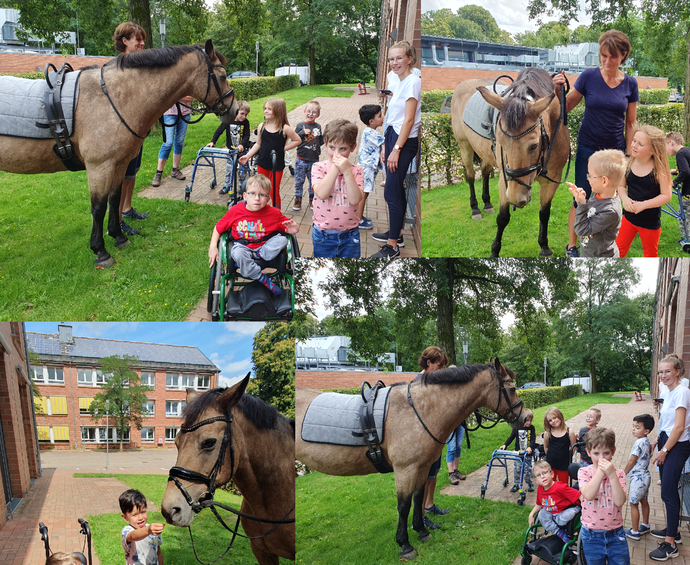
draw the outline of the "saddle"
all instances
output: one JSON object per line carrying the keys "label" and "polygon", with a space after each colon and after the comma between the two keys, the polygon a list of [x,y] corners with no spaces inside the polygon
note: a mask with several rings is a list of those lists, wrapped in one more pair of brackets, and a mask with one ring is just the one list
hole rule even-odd
{"label": "saddle", "polygon": [[[495,132],[499,111],[488,103],[482,96],[480,92],[475,92],[468,101],[463,112],[463,122],[473,131],[478,135],[486,139],[493,140],[495,137]],[[497,84],[495,87],[495,92],[500,95],[509,87]]]}
{"label": "saddle", "polygon": [[374,417],[374,405],[380,388],[385,388],[385,384],[379,379],[372,387],[366,380],[362,383],[360,392],[364,403],[360,408],[360,421],[362,428],[362,433],[352,432],[353,436],[363,438],[368,448],[366,455],[369,460],[379,473],[389,473],[394,471],[386,460],[382,451]]}

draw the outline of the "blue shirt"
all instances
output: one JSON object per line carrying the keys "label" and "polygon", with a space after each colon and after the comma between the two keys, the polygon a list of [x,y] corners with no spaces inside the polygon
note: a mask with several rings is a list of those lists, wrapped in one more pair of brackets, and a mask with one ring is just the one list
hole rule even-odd
{"label": "blue shirt", "polygon": [[361,139],[358,157],[358,161],[361,166],[375,169],[380,167],[380,160],[381,146],[384,142],[384,136],[373,128],[365,127]]}
{"label": "blue shirt", "polygon": [[616,149],[625,150],[625,120],[628,104],[639,101],[638,85],[636,79],[625,74],[622,82],[616,87],[612,89],[607,85],[602,76],[599,68],[590,68],[582,72],[575,82],[574,87],[585,98],[585,111],[578,135],[578,143],[585,147],[596,150],[605,149]]}
{"label": "blue shirt", "polygon": [[651,446],[648,438],[644,437],[636,440],[631,451],[631,456],[635,454],[638,458],[635,464],[628,474],[628,476],[649,473],[648,467],[650,460]]}

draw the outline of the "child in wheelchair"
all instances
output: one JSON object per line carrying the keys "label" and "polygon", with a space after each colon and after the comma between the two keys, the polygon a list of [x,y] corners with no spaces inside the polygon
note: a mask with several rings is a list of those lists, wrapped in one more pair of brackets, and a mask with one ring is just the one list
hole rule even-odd
{"label": "child in wheelchair", "polygon": [[239,272],[243,277],[259,281],[276,295],[281,294],[281,288],[268,278],[256,261],[259,259],[270,260],[276,257],[287,245],[287,238],[278,236],[276,232],[295,234],[299,232],[299,225],[293,220],[283,215],[279,209],[268,205],[270,199],[271,183],[267,177],[260,175],[254,175],[247,182],[247,189],[243,196],[244,201],[231,208],[218,223],[214,229],[208,252],[210,267],[218,261],[218,246],[221,234],[227,231],[231,231],[234,242],[231,252],[232,259],[236,262]]}
{"label": "child in wheelchair", "polygon": [[534,463],[533,470],[535,480],[538,485],[536,503],[529,516],[528,521],[530,526],[535,525],[535,517],[547,532],[556,534],[565,544],[571,539],[562,527],[568,524],[581,510],[579,505],[580,491],[569,486],[562,482],[554,480],[554,474],[549,463],[544,460],[540,460]]}

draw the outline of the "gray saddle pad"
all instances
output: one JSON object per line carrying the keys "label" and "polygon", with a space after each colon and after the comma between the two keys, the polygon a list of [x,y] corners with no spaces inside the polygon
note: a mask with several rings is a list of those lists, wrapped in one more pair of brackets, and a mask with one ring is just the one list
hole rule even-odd
{"label": "gray saddle pad", "polygon": [[[45,92],[49,87],[44,79],[38,80],[24,79],[3,75],[0,79],[0,135],[37,139],[53,139],[49,129],[37,127],[36,122],[47,125],[47,116],[45,108]],[[78,98],[78,79],[81,71],[75,71],[65,74],[65,81],[61,94],[62,105],[69,135],[73,135],[74,127],[73,120]],[[56,72],[50,73],[51,84],[55,85]]]}
{"label": "gray saddle pad", "polygon": [[[362,436],[362,428],[360,420],[360,406],[364,405],[360,395],[348,395],[336,393],[324,393],[315,398],[309,406],[304,419],[301,432],[303,441],[349,446],[365,446],[366,444]],[[379,439],[383,443],[384,435],[384,423],[387,412],[390,387],[386,387],[379,390],[374,407],[374,418]]]}
{"label": "gray saddle pad", "polygon": [[[482,137],[488,139],[492,139],[498,114],[499,112],[484,99],[478,90],[469,100],[463,112],[463,122],[476,133]],[[504,85],[496,85],[496,93],[501,94],[509,87]]]}

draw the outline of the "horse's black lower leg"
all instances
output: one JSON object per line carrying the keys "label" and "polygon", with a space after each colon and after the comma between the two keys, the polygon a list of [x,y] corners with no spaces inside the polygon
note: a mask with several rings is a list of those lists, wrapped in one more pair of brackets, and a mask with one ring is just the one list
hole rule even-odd
{"label": "horse's black lower leg", "polygon": [[484,212],[489,213],[493,213],[494,209],[490,199],[489,187],[490,173],[490,169],[485,171],[486,170],[482,169],[482,178],[483,188],[482,197],[484,204]]}
{"label": "horse's black lower leg", "polygon": [[122,232],[120,224],[119,208],[121,191],[121,185],[111,192],[108,199],[109,210],[108,221],[108,234],[115,239],[115,244],[120,250],[130,244],[130,242],[126,236]]}
{"label": "horse's black lower leg", "polygon": [[491,247],[491,257],[499,257],[502,244],[502,236],[504,231],[510,220],[510,212],[509,208],[510,204],[507,202],[501,205],[497,218],[497,233]]}
{"label": "horse's black lower leg", "polygon": [[541,208],[539,213],[540,225],[538,240],[541,250],[540,255],[545,257],[552,256],[553,254],[548,245],[548,223],[550,216],[551,201],[549,202]]}
{"label": "horse's black lower leg", "polygon": [[470,204],[472,212],[472,219],[478,220],[482,219],[481,213],[478,206],[478,202],[476,197],[475,184],[474,172],[465,167],[465,177],[469,186],[470,192]]}
{"label": "horse's black lower leg", "polygon": [[418,539],[423,542],[427,540],[432,536],[426,527],[425,528],[424,521],[423,509],[425,486],[423,485],[413,493],[413,517],[412,522],[413,528],[418,534]]}
{"label": "horse's black lower leg", "polygon": [[92,227],[90,242],[90,249],[98,256],[94,261],[97,267],[110,267],[115,262],[105,248],[103,234],[103,223],[105,216],[107,205],[107,196],[94,195],[91,199]]}
{"label": "horse's black lower leg", "polygon": [[396,542],[401,546],[400,557],[410,560],[417,556],[416,552],[410,544],[407,530],[408,518],[412,500],[412,496],[407,494],[398,494],[398,502],[397,506],[399,515],[398,526],[396,534]]}

